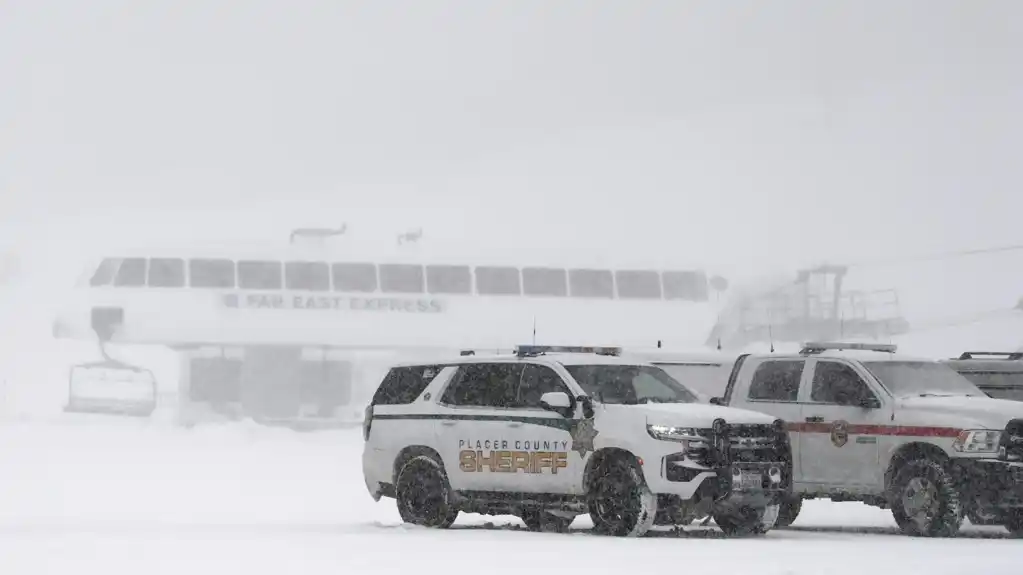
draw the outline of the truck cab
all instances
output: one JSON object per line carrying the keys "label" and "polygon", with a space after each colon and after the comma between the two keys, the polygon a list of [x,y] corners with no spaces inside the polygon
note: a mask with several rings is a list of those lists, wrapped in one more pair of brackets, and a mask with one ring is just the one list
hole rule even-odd
{"label": "truck cab", "polygon": [[712,403],[763,412],[787,421],[793,453],[793,499],[782,504],[777,525],[789,525],[798,515],[802,498],[829,498],[835,501],[859,501],[891,510],[902,531],[908,534],[931,536],[955,536],[965,516],[974,513],[992,516],[1014,534],[1023,534],[1023,403],[991,398],[946,365],[933,360],[897,355],[894,344],[808,343],[795,354],[741,355],[734,365],[723,397],[713,398]]}

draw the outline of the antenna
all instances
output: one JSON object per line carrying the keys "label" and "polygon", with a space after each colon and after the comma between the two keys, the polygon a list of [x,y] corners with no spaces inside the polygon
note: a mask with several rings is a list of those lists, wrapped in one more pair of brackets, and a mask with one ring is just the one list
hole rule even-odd
{"label": "antenna", "polygon": [[722,344],[720,336],[717,338],[717,342],[716,349],[719,351],[723,350],[722,349]]}
{"label": "antenna", "polygon": [[534,314],[533,319],[532,340],[532,344],[536,346],[536,317]]}
{"label": "antenna", "polygon": [[657,340],[657,347],[659,350],[662,346],[662,340]]}
{"label": "antenna", "polygon": [[769,339],[770,347],[770,353],[774,353],[775,349],[773,337],[773,321],[770,309],[769,307],[767,311],[768,319],[768,325],[767,323]]}

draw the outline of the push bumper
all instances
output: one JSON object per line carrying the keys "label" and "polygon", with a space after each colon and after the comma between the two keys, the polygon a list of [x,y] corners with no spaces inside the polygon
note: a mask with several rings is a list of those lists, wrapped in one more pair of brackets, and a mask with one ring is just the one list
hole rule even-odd
{"label": "push bumper", "polygon": [[979,502],[984,507],[995,509],[1023,509],[1023,462],[1011,462],[993,458],[991,459],[960,459],[955,461],[959,482],[967,500]]}

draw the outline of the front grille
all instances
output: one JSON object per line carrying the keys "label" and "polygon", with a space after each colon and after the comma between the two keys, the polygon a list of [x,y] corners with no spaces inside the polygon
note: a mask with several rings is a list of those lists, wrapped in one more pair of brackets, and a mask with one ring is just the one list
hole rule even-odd
{"label": "front grille", "polygon": [[1005,451],[999,454],[1001,458],[1010,461],[1023,461],[1023,419],[1014,419],[1009,422],[1002,434],[1000,446]]}
{"label": "front grille", "polygon": [[711,467],[718,467],[736,463],[790,462],[791,458],[787,433],[782,425],[730,424],[718,425],[717,433],[714,428],[698,430],[700,435],[710,438],[710,445],[691,454],[691,458]]}

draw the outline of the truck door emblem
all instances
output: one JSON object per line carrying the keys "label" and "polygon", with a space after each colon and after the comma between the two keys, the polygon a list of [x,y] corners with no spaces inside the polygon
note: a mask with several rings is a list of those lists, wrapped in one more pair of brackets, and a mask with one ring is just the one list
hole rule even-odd
{"label": "truck door emblem", "polygon": [[833,444],[837,447],[842,448],[849,440],[848,422],[842,420],[833,421],[830,437]]}
{"label": "truck door emblem", "polygon": [[594,451],[593,439],[600,433],[594,429],[594,420],[591,418],[574,421],[571,432],[572,442],[571,450],[576,451],[581,457],[585,457],[586,453]]}

